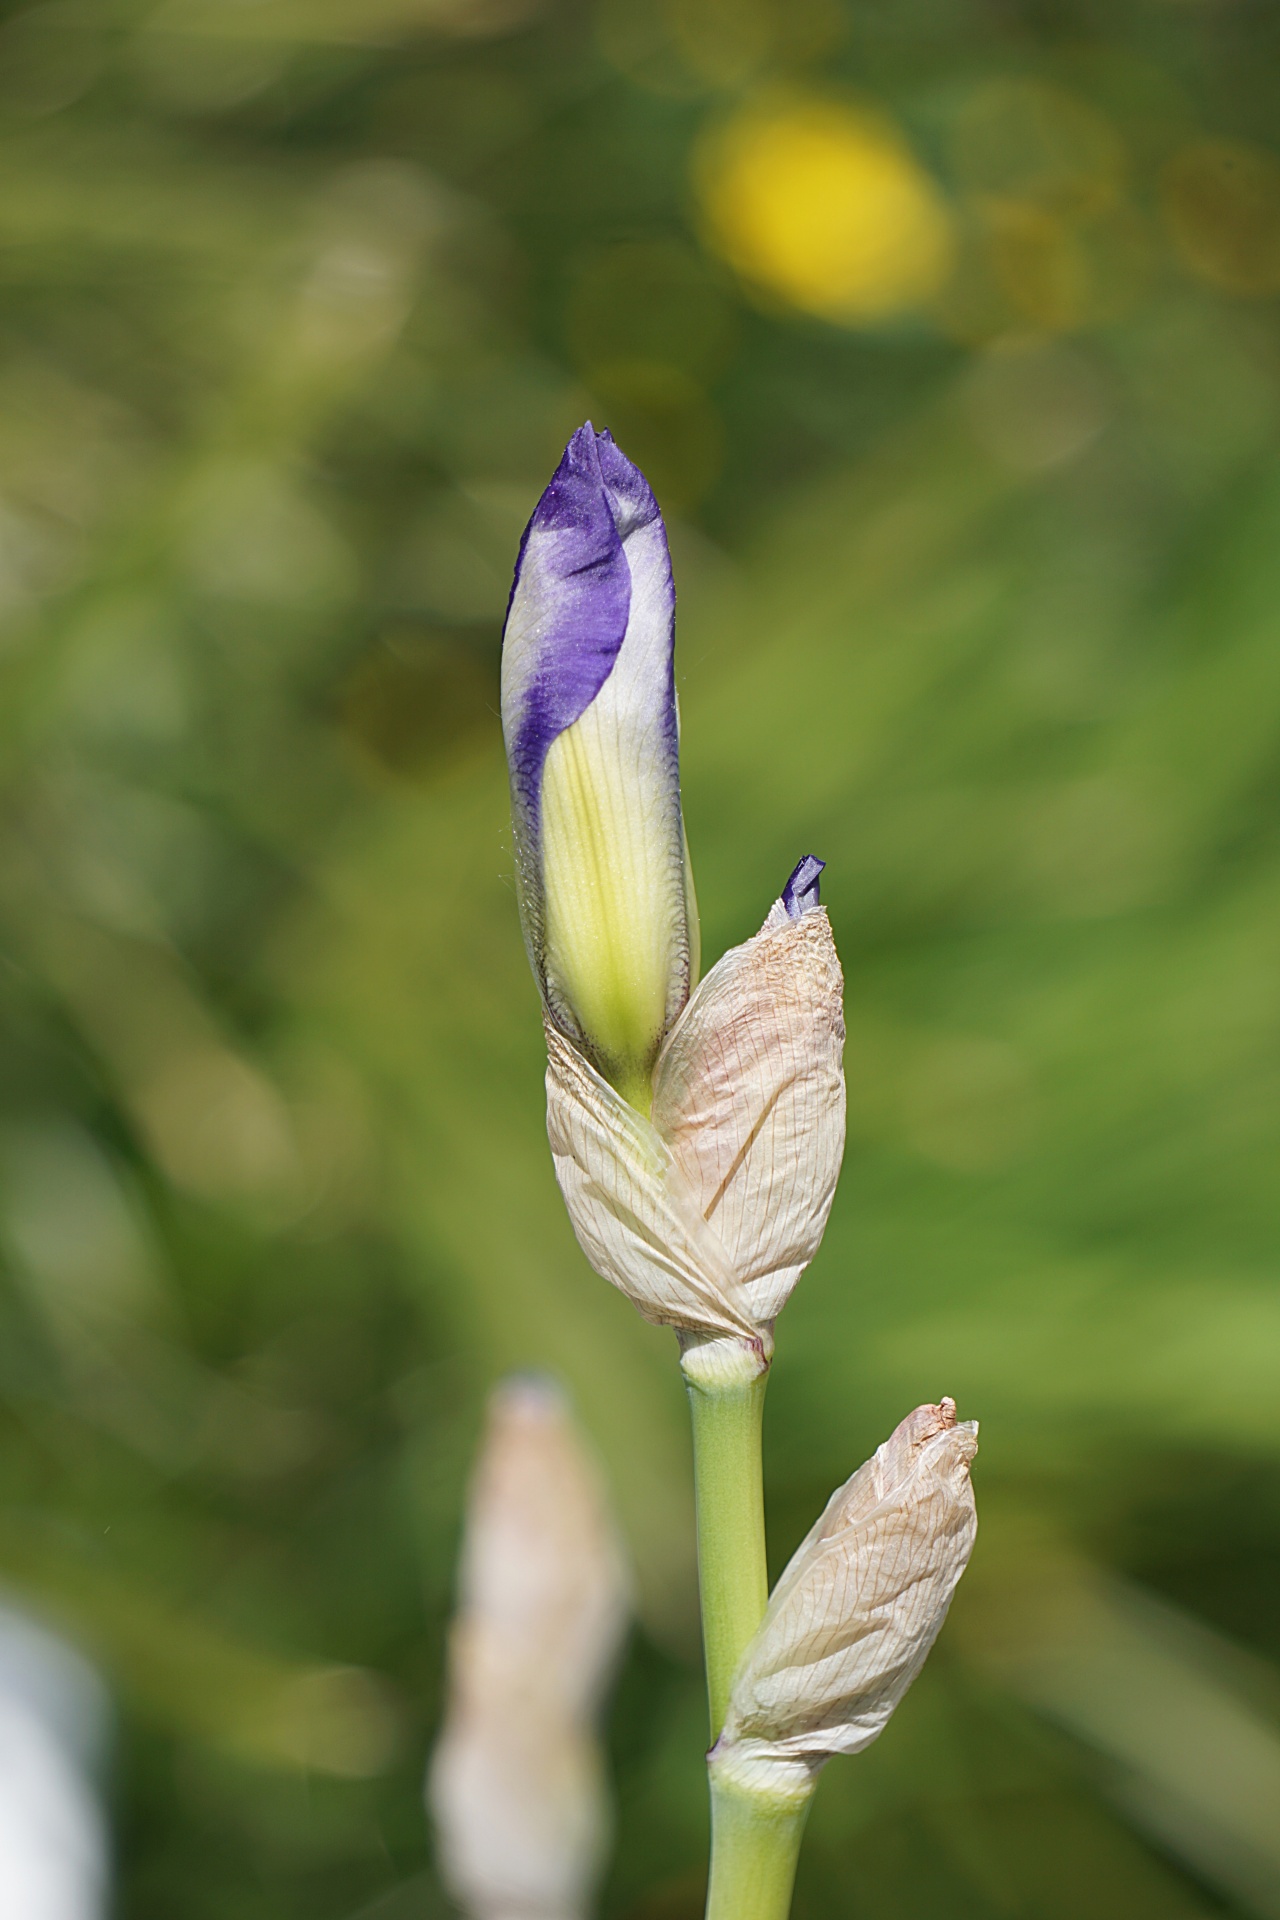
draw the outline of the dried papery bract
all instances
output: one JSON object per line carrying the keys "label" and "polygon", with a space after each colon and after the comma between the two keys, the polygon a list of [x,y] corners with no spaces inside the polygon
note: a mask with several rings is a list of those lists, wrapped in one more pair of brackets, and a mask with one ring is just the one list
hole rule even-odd
{"label": "dried papery bract", "polygon": [[[826,913],[817,902],[816,871],[802,896],[789,884],[757,935],[722,958],[697,988],[664,1044],[654,1072],[651,1118],[636,1113],[548,1021],[548,1126],[556,1172],[577,1235],[595,1269],[626,1293],[645,1317],[681,1333],[689,1373],[712,1374],[742,1353],[749,1373],[768,1363],[774,1320],[819,1245],[831,1206],[843,1151],[845,1124],[841,974]],[[821,868],[810,856],[796,871]]]}
{"label": "dried papery bract", "polygon": [[708,1920],[743,1920],[744,1915],[786,1913],[802,1828],[818,1773],[832,1755],[858,1753],[876,1739],[925,1662],[973,1548],[977,1522],[969,1469],[977,1448],[977,1423],[957,1423],[954,1401],[918,1407],[835,1495],[783,1573],[734,1677],[723,1731],[710,1756],[713,1803],[713,1855]]}
{"label": "dried papery bract", "polygon": [[664,1043],[653,1076],[650,1115],[638,1112],[548,1018],[548,1130],[557,1176],[579,1241],[596,1271],[623,1291],[646,1318],[677,1331],[693,1421],[700,1578],[712,1736],[718,1732],[733,1668],[763,1613],[767,1589],[760,1454],[764,1388],[773,1349],[773,1321],[822,1240],[845,1144],[842,983],[830,927],[817,898],[818,860],[802,860],[756,937],[727,953],[697,988]]}
{"label": "dried papery bract", "polygon": [[472,1920],[580,1920],[588,1913],[609,1825],[596,1721],[629,1611],[625,1563],[597,1473],[556,1388],[546,1381],[520,1379],[500,1387],[491,1399],[487,1429],[470,1491],[460,1572],[458,1612],[450,1639],[448,1712],[430,1771],[429,1790],[442,1868],[451,1892]]}
{"label": "dried papery bract", "polygon": [[954,1401],[918,1407],[835,1496],[786,1568],[771,1597],[767,1613],[735,1676],[726,1723],[716,1758],[749,1761],[797,1760],[814,1770],[835,1753],[857,1753],[876,1739],[922,1666],[972,1551],[977,1523],[969,1467],[978,1447],[976,1422],[957,1423]]}

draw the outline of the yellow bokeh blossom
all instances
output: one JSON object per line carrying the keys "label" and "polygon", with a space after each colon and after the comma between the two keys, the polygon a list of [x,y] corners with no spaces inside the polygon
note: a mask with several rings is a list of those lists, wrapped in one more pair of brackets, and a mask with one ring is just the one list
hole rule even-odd
{"label": "yellow bokeh blossom", "polygon": [[748,106],[706,140],[697,158],[697,186],[709,244],[747,281],[806,312],[843,325],[868,325],[928,303],[946,280],[954,257],[951,221],[939,191],[891,122],[880,116],[833,100],[789,97]]}

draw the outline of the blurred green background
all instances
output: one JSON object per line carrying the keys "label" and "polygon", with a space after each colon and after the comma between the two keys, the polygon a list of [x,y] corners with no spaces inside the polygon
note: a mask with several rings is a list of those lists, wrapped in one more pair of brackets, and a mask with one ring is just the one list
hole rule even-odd
{"label": "blurred green background", "polygon": [[487,1387],[512,1365],[555,1369],[606,1460],[642,1595],[609,1735],[619,1811],[607,1920],[695,1920],[706,1837],[685,1414],[671,1345],[589,1272],[563,1218],[542,1130],[540,1025],[517,927],[497,702],[499,632],[517,536],[570,431],[589,415],[645,466],[669,514],[677,574],[687,816],[709,957],[753,932],[797,856],[815,850],[847,974],[850,1147],[826,1245],[781,1321],[766,1440],[771,1543],[779,1566],[827,1496],[911,1405],[949,1391],[982,1425],[979,1550],[934,1661],[879,1746],[825,1776],[797,1889],[797,1916],[1280,1916],[1280,456],[1280,13],[1263,0],[601,0],[48,0],[0,28],[0,560],[3,825],[0,834],[0,1579],[8,1596],[86,1649],[112,1689],[116,1912],[130,1920],[399,1920],[446,1914],[421,1807],[463,1493]]}

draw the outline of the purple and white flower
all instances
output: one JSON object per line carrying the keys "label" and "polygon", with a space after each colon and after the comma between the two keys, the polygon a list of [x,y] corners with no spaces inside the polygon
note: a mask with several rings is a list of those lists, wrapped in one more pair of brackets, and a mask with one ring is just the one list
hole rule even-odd
{"label": "purple and white flower", "polygon": [[674,665],[674,591],[665,528],[652,490],[607,434],[586,424],[573,436],[524,533],[503,637],[502,714],[510,772],[518,886],[526,942],[550,1020],[643,1112],[648,1108],[650,1075],[661,1044],[687,999],[697,971],[697,927],[681,817]]}

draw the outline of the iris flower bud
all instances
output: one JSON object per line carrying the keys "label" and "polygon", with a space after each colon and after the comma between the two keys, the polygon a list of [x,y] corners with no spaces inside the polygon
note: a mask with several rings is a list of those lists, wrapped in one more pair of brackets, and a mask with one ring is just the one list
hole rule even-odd
{"label": "iris flower bud", "polygon": [[597,1476],[557,1390],[549,1383],[519,1378],[496,1390],[468,1503],[457,1615],[450,1639],[449,1695],[445,1726],[432,1761],[429,1788],[443,1873],[451,1891],[471,1920],[583,1920],[603,1855],[607,1809],[595,1721],[626,1621],[628,1588],[623,1559]]}
{"label": "iris flower bud", "polygon": [[833,1198],[844,1145],[842,980],[827,915],[816,899],[821,862],[810,856],[800,863],[756,936],[726,954],[700,983],[663,1045],[654,1073],[651,1118],[636,1112],[548,1019],[548,1129],[556,1172],[578,1240],[598,1273],[624,1291],[647,1319],[676,1328],[685,1349],[685,1372],[710,1380],[747,1347],[754,1351],[753,1370],[768,1363],[773,1321],[820,1243]]}
{"label": "iris flower bud", "polygon": [[944,1621],[952,1595],[972,1551],[977,1525],[969,1468],[977,1449],[977,1423],[957,1423],[954,1401],[917,1408],[835,1496],[785,1569],[771,1597],[765,1618],[735,1673],[724,1730],[712,1755],[712,1773],[758,1792],[804,1792],[829,1756],[859,1752],[877,1738],[919,1671]]}
{"label": "iris flower bud", "polygon": [[674,591],[665,528],[649,484],[612,441],[587,423],[573,436],[523,535],[504,633],[501,705],[511,784],[517,882],[525,939],[548,1019],[639,1111],[648,1112],[651,1072],[662,1041],[682,1010],[697,972],[697,924],[681,817],[674,668]]}
{"label": "iris flower bud", "polygon": [[681,816],[673,661],[674,595],[665,530],[648,482],[590,422],[576,433],[532,517],[520,551],[504,637],[501,705],[510,772],[518,889],[526,942],[543,997],[548,1053],[548,1128],[558,1177],[577,1236],[593,1265],[650,1319],[678,1330],[691,1379],[748,1378],[769,1362],[773,1320],[821,1241],[844,1144],[842,979],[818,885],[822,861],[802,859],[756,937],[727,954],[697,988],[697,925]]}

